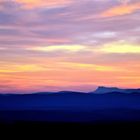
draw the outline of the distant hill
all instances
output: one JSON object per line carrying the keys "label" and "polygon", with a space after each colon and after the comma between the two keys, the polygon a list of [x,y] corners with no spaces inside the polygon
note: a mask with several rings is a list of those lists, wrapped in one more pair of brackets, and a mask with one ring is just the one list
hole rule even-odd
{"label": "distant hill", "polygon": [[[70,91],[50,92],[42,92],[31,94],[0,94],[0,110],[12,110],[23,109],[28,110],[32,109],[34,110],[38,109],[45,110],[50,108],[50,107],[54,109],[57,108],[57,109],[68,108],[76,109],[77,108],[81,110],[82,109],[93,109],[113,107],[118,107],[122,106],[126,103],[126,106],[132,107],[131,105],[140,107],[140,94],[139,90],[129,89],[124,90],[124,89],[115,88],[99,87],[95,92],[87,93]],[[123,94],[125,93],[130,93],[128,94]]]}
{"label": "distant hill", "polygon": [[[126,120],[135,121],[140,121],[140,94],[139,89],[123,89],[115,88],[99,87],[95,92],[87,93],[70,91],[50,92],[44,92],[33,94],[0,94],[0,121],[15,120],[27,120],[32,121],[32,120],[36,121],[61,122],[84,122],[107,121],[122,121]],[[131,93],[129,94],[123,94],[125,93]]]}
{"label": "distant hill", "polygon": [[[61,91],[51,92],[47,91],[46,93],[46,91],[42,92],[37,92],[31,93],[25,94],[27,95],[34,94],[37,95],[35,94],[43,95],[41,94],[45,95],[48,94],[46,95],[50,94],[48,95],[53,94],[98,94],[113,93],[126,93],[130,94],[135,93],[140,93],[140,88],[134,89],[123,89],[115,87],[111,87],[99,86],[96,90],[89,92],[74,91],[69,90],[67,91]],[[26,95],[23,93],[22,94],[18,93],[14,94],[15,93],[0,93],[0,95],[5,95],[3,96],[10,95]]]}
{"label": "distant hill", "polygon": [[94,93],[101,94],[114,92],[127,93],[140,93],[140,89],[122,89],[115,87],[108,87],[100,86],[94,91],[92,92]]}

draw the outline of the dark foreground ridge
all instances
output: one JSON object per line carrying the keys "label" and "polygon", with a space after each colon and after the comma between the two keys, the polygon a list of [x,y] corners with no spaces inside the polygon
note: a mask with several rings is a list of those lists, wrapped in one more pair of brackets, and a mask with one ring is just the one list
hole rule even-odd
{"label": "dark foreground ridge", "polygon": [[1,128],[12,129],[18,129],[25,128],[25,130],[29,130],[33,129],[39,130],[39,128],[45,128],[44,130],[50,129],[49,130],[49,131],[53,131],[57,130],[58,131],[63,130],[67,130],[71,129],[71,131],[74,130],[85,130],[83,131],[90,130],[95,131],[95,130],[100,132],[105,131],[112,131],[110,130],[117,131],[115,130],[119,131],[119,130],[123,131],[128,130],[132,130],[132,131],[138,128],[138,132],[140,128],[140,122],[135,121],[131,122],[130,121],[120,122],[109,122],[111,121],[106,122],[88,123],[80,123],[60,122],[49,122],[31,121],[17,121],[15,122],[10,122],[4,123],[6,122],[1,122],[0,125]]}

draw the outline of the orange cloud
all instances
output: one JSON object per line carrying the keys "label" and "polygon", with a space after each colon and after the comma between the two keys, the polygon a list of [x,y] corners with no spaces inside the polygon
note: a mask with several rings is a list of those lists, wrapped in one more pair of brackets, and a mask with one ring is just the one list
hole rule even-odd
{"label": "orange cloud", "polygon": [[[44,60],[44,58],[43,58],[39,61],[38,59],[38,62],[34,62],[34,64],[19,64],[1,63],[0,78],[0,86],[1,84],[0,90],[7,85],[10,89],[8,90],[16,89],[14,90],[17,91],[26,91],[31,92],[29,91],[50,90],[54,90],[53,86],[54,87],[56,87],[56,90],[63,89],[65,89],[65,87],[75,86],[90,85],[102,85],[109,86],[130,87],[139,87],[140,80],[139,67],[138,62],[131,62],[130,64],[130,61],[123,63],[106,65],[104,64],[91,64],[81,63],[67,62],[63,62],[59,60],[56,59],[51,61],[49,60]],[[6,88],[2,91],[6,91],[9,89]],[[46,87],[50,87],[49,89]]]}
{"label": "orange cloud", "polygon": [[119,16],[127,14],[131,14],[131,13],[135,12],[135,11],[140,9],[140,3],[136,3],[132,4],[128,4],[116,6],[107,10],[102,13],[101,13],[100,17],[110,17]]}
{"label": "orange cloud", "polygon": [[14,0],[17,2],[23,4],[25,8],[33,8],[40,7],[44,7],[47,6],[45,7],[57,6],[65,4],[67,4],[72,0]]}
{"label": "orange cloud", "polygon": [[[56,90],[63,89],[66,87],[73,86],[92,85],[101,85],[110,86],[129,87],[139,87],[140,79],[139,72],[138,70],[135,74],[130,72],[117,72],[111,71],[113,72],[103,71],[99,71],[88,69],[80,70],[82,69],[65,69],[57,70],[58,68],[55,70],[46,71],[42,72],[20,72],[4,73],[0,73],[0,85],[10,87],[9,91],[10,91],[15,88],[15,91],[28,91],[26,92],[44,90],[50,91],[48,90],[54,90],[53,86],[54,87],[57,87]],[[6,87],[5,91],[9,90]],[[1,87],[0,90],[2,90]],[[131,82],[134,81],[136,82]],[[47,88],[50,87],[49,89]]]}

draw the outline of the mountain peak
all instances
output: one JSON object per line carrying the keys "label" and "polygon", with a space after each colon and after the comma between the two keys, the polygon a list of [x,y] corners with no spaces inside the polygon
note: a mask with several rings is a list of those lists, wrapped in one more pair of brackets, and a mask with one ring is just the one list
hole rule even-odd
{"label": "mountain peak", "polygon": [[96,89],[120,89],[116,87],[110,87],[100,86]]}
{"label": "mountain peak", "polygon": [[115,87],[110,87],[100,86],[93,92],[96,93],[101,94],[115,92],[128,93],[136,92],[140,92],[140,89],[123,89]]}
{"label": "mountain peak", "polygon": [[104,93],[117,92],[123,92],[123,89],[120,89],[116,87],[110,87],[100,86],[93,92],[96,93],[102,93],[100,94]]}

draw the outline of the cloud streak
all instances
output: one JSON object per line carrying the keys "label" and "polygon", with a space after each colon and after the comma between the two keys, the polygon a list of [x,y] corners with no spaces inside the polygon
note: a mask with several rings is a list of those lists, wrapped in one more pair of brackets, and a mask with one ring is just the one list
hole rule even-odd
{"label": "cloud streak", "polygon": [[105,53],[131,53],[134,54],[132,53],[136,54],[134,53],[140,54],[140,49],[139,45],[126,44],[122,43],[110,43],[112,44],[107,44],[100,49],[100,51],[101,51]]}
{"label": "cloud streak", "polygon": [[82,51],[86,49],[84,46],[76,45],[61,45],[59,46],[50,46],[44,47],[46,46],[39,47],[29,48],[28,50],[36,51],[49,52],[61,51],[74,52]]}
{"label": "cloud streak", "polygon": [[34,8],[47,7],[52,7],[60,5],[62,5],[62,6],[71,2],[73,0],[15,0],[15,2],[17,2],[23,6],[25,8],[30,9]]}
{"label": "cloud streak", "polygon": [[138,1],[138,3],[122,5],[116,6],[113,7],[108,9],[102,13],[101,13],[100,17],[104,17],[103,18],[107,17],[122,16],[123,15],[130,14],[137,11],[138,10],[140,10],[140,4]]}

